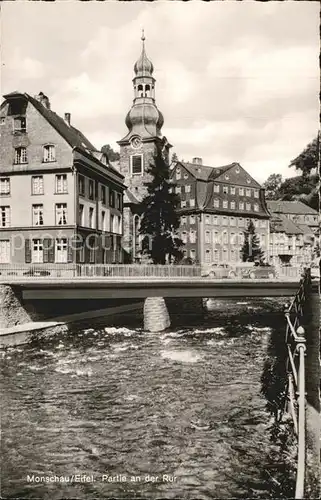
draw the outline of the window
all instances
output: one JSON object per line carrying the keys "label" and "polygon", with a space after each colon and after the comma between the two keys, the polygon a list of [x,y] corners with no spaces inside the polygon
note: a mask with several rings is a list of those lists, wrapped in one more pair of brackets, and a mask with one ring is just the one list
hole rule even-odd
{"label": "window", "polygon": [[251,210],[251,204],[250,203],[246,203],[246,210],[249,211]]}
{"label": "window", "polygon": [[93,207],[89,207],[89,226],[90,228],[94,228],[95,226],[94,221],[95,223],[94,218],[94,209]]}
{"label": "window", "polygon": [[219,200],[218,199],[214,199],[213,204],[214,208],[219,208]]}
{"label": "window", "polygon": [[123,209],[122,208],[122,195],[119,193],[117,193],[117,204],[116,208],[119,210]]}
{"label": "window", "polygon": [[84,216],[84,206],[83,204],[79,204],[79,224],[80,226],[84,226],[85,225]]}
{"label": "window", "polygon": [[65,238],[61,238],[63,239],[56,239],[55,246],[55,262],[60,263],[67,263],[68,259],[67,239]]}
{"label": "window", "polygon": [[244,196],[244,188],[239,188],[239,194],[240,196]]}
{"label": "window", "polygon": [[195,243],[196,241],[196,232],[192,230],[191,232],[190,230],[190,243]]}
{"label": "window", "polygon": [[43,217],[43,206],[42,204],[38,204],[36,205],[32,205],[32,225],[35,226],[42,225],[44,224]]}
{"label": "window", "polygon": [[228,186],[223,186],[223,192],[224,194],[228,194]]}
{"label": "window", "polygon": [[209,249],[208,248],[205,252],[205,262],[207,263],[211,262],[211,253]]}
{"label": "window", "polygon": [[94,181],[90,179],[89,182],[89,198],[90,200],[94,200]]}
{"label": "window", "polygon": [[27,163],[27,151],[26,147],[20,147],[15,149],[15,164],[22,164]]}
{"label": "window", "polygon": [[214,191],[215,193],[219,193],[220,191],[220,186],[218,184],[214,184]]}
{"label": "window", "polygon": [[190,215],[189,221],[190,219],[190,224],[193,225],[196,223],[195,216],[194,215]]}
{"label": "window", "polygon": [[0,240],[0,263],[10,263],[11,258],[10,257],[11,252],[10,245],[10,240]]}
{"label": "window", "polygon": [[239,227],[244,227],[244,219],[243,218],[239,218],[239,225],[238,223]]}
{"label": "window", "polygon": [[231,233],[230,236],[230,244],[234,245],[235,243],[236,245],[235,233]]}
{"label": "window", "polygon": [[196,252],[195,249],[191,249],[190,252],[190,258],[194,260],[195,260],[196,256]]}
{"label": "window", "polygon": [[10,207],[8,206],[2,206],[4,207],[0,207],[1,219],[1,227],[10,227]]}
{"label": "window", "polygon": [[78,185],[79,195],[84,196],[85,194],[85,178],[81,175],[79,175],[78,180]]}
{"label": "window", "polygon": [[254,192],[254,196],[255,198],[259,198],[259,190],[255,189]]}
{"label": "window", "polygon": [[186,216],[182,216],[181,219],[181,224],[184,224],[185,225],[187,221],[187,217]]}
{"label": "window", "polygon": [[187,173],[184,173],[184,176],[183,176],[185,180],[187,180],[189,176],[188,175]]}
{"label": "window", "polygon": [[14,120],[14,131],[17,132],[26,132],[26,117],[15,117]]}
{"label": "window", "polygon": [[231,217],[230,220],[230,225],[232,226],[236,226],[236,219],[233,217]]}
{"label": "window", "polygon": [[41,240],[39,239],[35,239],[37,240],[32,240],[31,255],[31,262],[43,262],[43,245]]}
{"label": "window", "polygon": [[45,145],[43,149],[43,161],[46,162],[54,162],[56,161],[55,150],[55,146],[53,145]]}
{"label": "window", "polygon": [[230,207],[231,209],[235,209],[235,201],[231,201],[230,203]]}
{"label": "window", "polygon": [[222,225],[227,226],[228,224],[228,218],[224,216],[222,218]]}
{"label": "window", "polygon": [[249,197],[251,196],[251,189],[246,189],[246,196]]}
{"label": "window", "polygon": [[104,185],[100,185],[100,198],[103,205],[106,205],[106,187]]}
{"label": "window", "polygon": [[109,203],[110,207],[115,208],[115,192],[112,190],[110,190],[109,197]]}
{"label": "window", "polygon": [[0,178],[0,195],[10,195],[10,178]]}
{"label": "window", "polygon": [[259,207],[257,203],[255,203],[254,206],[254,211],[258,212],[259,211]]}
{"label": "window", "polygon": [[223,208],[226,208],[224,209],[228,208],[228,201],[224,200],[223,203]]}
{"label": "window", "polygon": [[191,191],[191,186],[189,185],[185,185],[185,193],[190,193]]}
{"label": "window", "polygon": [[175,192],[177,193],[175,194],[181,194],[181,187],[180,186],[176,186]]}
{"label": "window", "polygon": [[130,157],[131,163],[131,175],[142,175],[143,173],[143,156],[141,155],[134,155]]}
{"label": "window", "polygon": [[235,187],[231,187],[230,190],[231,194],[234,195],[235,195],[236,191]]}
{"label": "window", "polygon": [[185,245],[187,242],[187,232],[185,231],[184,230],[181,234],[182,241]]}
{"label": "window", "polygon": [[44,181],[43,176],[32,176],[31,181],[31,191],[32,195],[43,195],[44,193]]}
{"label": "window", "polygon": [[211,232],[209,231],[205,231],[205,243],[209,244],[210,242],[211,244]]}
{"label": "window", "polygon": [[176,178],[177,180],[181,179],[181,169],[178,167],[176,170]]}
{"label": "window", "polygon": [[214,249],[214,262],[218,262],[219,258],[219,253],[217,249]]}
{"label": "window", "polygon": [[218,225],[218,217],[217,216],[213,216],[213,223],[214,225]]}
{"label": "window", "polygon": [[218,244],[219,242],[219,234],[216,230],[213,234],[213,242],[214,244]]}
{"label": "window", "polygon": [[244,203],[242,202],[239,203],[239,208],[240,210],[244,210]]}
{"label": "window", "polygon": [[259,221],[257,219],[253,219],[253,223],[255,228],[258,228],[259,226]]}
{"label": "window", "polygon": [[42,263],[43,261],[43,242],[39,239],[33,239],[32,242],[32,246],[31,261],[34,263]]}
{"label": "window", "polygon": [[190,199],[189,202],[190,207],[195,207],[195,200],[194,199]]}
{"label": "window", "polygon": [[58,174],[60,175],[56,175],[56,193],[59,194],[66,193],[68,192],[67,187],[67,175],[65,174]]}
{"label": "window", "polygon": [[239,233],[238,238],[238,243],[239,245],[243,245],[244,241],[244,233]]}
{"label": "window", "polygon": [[181,202],[181,207],[184,208],[186,207],[186,202],[187,201],[183,200]]}
{"label": "window", "polygon": [[223,244],[227,244],[228,242],[228,234],[225,230],[223,233]]}
{"label": "window", "polygon": [[261,228],[265,228],[266,226],[266,221],[265,220],[261,220],[261,225],[260,223],[261,227]]}
{"label": "window", "polygon": [[211,216],[209,215],[205,215],[205,224],[211,224]]}
{"label": "window", "polygon": [[67,204],[65,203],[59,203],[61,204],[56,204],[55,209],[56,221],[56,225],[66,225],[67,223]]}

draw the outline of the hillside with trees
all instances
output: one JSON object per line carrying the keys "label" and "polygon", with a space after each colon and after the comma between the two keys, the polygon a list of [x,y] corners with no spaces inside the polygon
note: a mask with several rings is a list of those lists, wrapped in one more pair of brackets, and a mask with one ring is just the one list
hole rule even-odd
{"label": "hillside with trees", "polygon": [[271,174],[263,185],[265,191],[266,199],[271,200],[289,200],[287,201],[299,200],[318,211],[319,209],[319,176],[317,172],[318,168],[319,150],[319,138],[317,137],[306,147],[298,157],[291,161],[289,167],[295,167],[301,174],[284,180],[280,174]]}

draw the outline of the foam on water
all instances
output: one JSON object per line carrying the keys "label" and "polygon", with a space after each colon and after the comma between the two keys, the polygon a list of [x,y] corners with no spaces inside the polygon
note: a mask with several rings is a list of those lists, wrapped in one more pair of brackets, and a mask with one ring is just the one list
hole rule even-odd
{"label": "foam on water", "polygon": [[203,357],[195,352],[188,350],[181,351],[177,350],[167,350],[160,353],[162,358],[184,363],[194,363],[200,361]]}

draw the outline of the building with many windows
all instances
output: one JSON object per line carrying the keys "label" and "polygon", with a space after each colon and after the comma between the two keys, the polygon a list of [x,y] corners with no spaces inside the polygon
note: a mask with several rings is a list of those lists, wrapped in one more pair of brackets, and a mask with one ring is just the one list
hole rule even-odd
{"label": "building with many windows", "polygon": [[219,167],[203,166],[201,158],[194,158],[192,163],[178,161],[172,165],[171,177],[176,186],[176,192],[180,195],[181,201],[180,213],[181,221],[179,232],[184,244],[184,255],[199,263],[236,263],[241,261],[240,251],[244,240],[244,232],[247,228],[250,220],[252,220],[267,260],[269,249],[269,222],[270,216],[265,202],[264,191],[258,183],[237,163]]}
{"label": "building with many windows", "polygon": [[283,200],[272,201],[268,200],[267,205],[271,215],[270,256],[270,262],[274,264],[285,264],[289,263],[295,265],[307,264],[311,262],[314,252],[313,250],[317,242],[319,227],[319,216],[318,212],[300,201],[281,201]]}
{"label": "building with many windows", "polygon": [[106,155],[96,150],[80,131],[71,125],[70,114],[66,113],[64,120],[51,110],[48,98],[42,92],[34,98],[25,93],[15,92],[5,95],[0,110],[0,149],[1,153],[0,172],[0,263],[103,263],[122,262],[122,217],[124,184],[122,175],[111,166]]}

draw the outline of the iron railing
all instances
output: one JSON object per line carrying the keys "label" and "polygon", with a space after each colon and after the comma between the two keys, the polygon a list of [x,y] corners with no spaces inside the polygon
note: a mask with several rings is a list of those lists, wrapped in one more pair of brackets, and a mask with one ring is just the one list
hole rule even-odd
{"label": "iron railing", "polygon": [[146,279],[159,278],[195,278],[238,279],[285,280],[299,280],[302,273],[301,269],[296,267],[259,267],[248,265],[237,264],[228,266],[196,265],[169,265],[115,264],[77,264],[59,263],[53,264],[43,263],[35,264],[0,264],[0,282],[31,278],[46,278],[50,279],[61,278],[65,279],[90,277],[93,278],[142,278]]}
{"label": "iron railing", "polygon": [[287,379],[287,393],[286,410],[292,416],[294,432],[297,437],[297,462],[296,479],[295,498],[300,499],[304,498],[304,489],[306,458],[305,441],[305,409],[306,405],[305,386],[305,356],[306,346],[305,331],[301,324],[304,312],[304,305],[306,301],[309,287],[311,282],[310,270],[306,269],[304,276],[301,280],[299,288],[293,300],[285,312],[286,324],[286,331],[287,359],[286,363]]}

